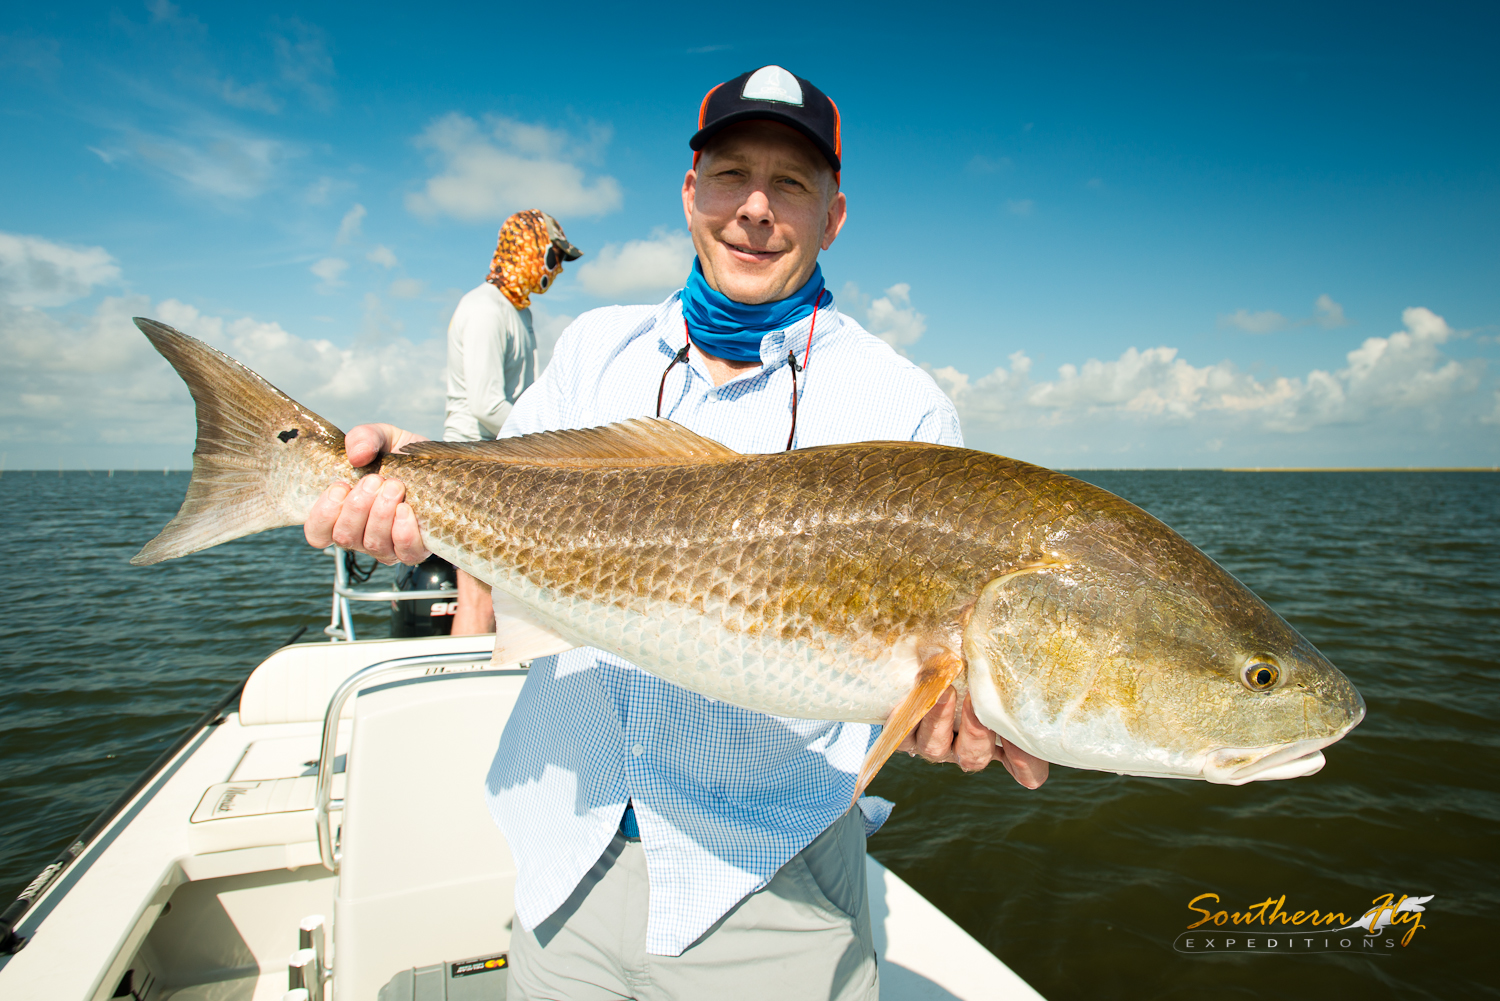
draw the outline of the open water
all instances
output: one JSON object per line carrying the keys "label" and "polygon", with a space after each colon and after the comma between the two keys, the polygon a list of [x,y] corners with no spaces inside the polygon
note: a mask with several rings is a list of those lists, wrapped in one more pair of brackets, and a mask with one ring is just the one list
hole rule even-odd
{"label": "open water", "polygon": [[[872,851],[1049,998],[1467,999],[1500,995],[1500,647],[1500,476],[1482,473],[1267,473],[1100,471],[1081,475],[1141,505],[1186,535],[1254,589],[1350,676],[1368,703],[1366,722],[1327,752],[1328,766],[1315,777],[1232,788],[1056,768],[1044,788],[1027,792],[996,767],[975,776],[897,756],[871,790],[897,801],[895,816],[869,844]],[[0,475],[0,597],[7,612],[0,626],[0,908],[200,713],[300,625],[316,636],[327,619],[332,560],[304,545],[297,530],[271,532],[153,568],[130,568],[125,561],[176,512],[187,474],[10,472]],[[1196,915],[1187,902],[1208,892],[1230,913],[1285,895],[1284,911],[1344,911],[1354,921],[1382,894],[1432,897],[1409,944],[1345,954],[1278,950],[1211,955],[1179,953],[1173,944]],[[363,636],[385,635],[382,612],[360,618]],[[1219,937],[1251,936],[1259,926],[1229,926]]]}

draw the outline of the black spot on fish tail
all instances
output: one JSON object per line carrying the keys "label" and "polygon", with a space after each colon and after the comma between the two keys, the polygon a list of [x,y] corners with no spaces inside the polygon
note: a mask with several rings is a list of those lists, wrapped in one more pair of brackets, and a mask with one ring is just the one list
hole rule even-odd
{"label": "black spot on fish tail", "polygon": [[281,456],[269,440],[284,444],[301,435],[301,425],[309,424],[309,435],[336,451],[343,434],[233,359],[197,340],[156,321],[136,317],[136,324],[185,381],[195,403],[197,435],[193,453],[193,472],[182,507],[170,523],[130,561],[135,565],[147,565],[183,556],[260,531],[301,523],[306,515],[293,509],[284,485],[270,474]]}

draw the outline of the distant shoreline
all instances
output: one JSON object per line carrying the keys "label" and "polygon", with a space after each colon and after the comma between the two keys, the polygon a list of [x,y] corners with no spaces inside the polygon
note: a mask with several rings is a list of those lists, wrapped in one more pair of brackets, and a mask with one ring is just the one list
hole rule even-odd
{"label": "distant shoreline", "polygon": [[1253,473],[1366,472],[1434,473],[1440,472],[1483,473],[1500,473],[1500,466],[1482,467],[1184,467],[1057,467],[1057,471],[1069,473],[1086,472],[1220,472]]}
{"label": "distant shoreline", "polygon": [[1421,473],[1444,472],[1480,472],[1489,473],[1500,472],[1500,467],[1226,467],[1218,471],[1231,472],[1410,472]]}

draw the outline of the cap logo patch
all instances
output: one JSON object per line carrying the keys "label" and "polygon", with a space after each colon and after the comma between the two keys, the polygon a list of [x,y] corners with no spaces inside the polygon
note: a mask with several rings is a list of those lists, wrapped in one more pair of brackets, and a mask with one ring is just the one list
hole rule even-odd
{"label": "cap logo patch", "polygon": [[795,77],[782,67],[775,65],[768,65],[754,72],[745,83],[741,97],[745,100],[754,100],[781,103],[802,107],[804,103],[801,86]]}

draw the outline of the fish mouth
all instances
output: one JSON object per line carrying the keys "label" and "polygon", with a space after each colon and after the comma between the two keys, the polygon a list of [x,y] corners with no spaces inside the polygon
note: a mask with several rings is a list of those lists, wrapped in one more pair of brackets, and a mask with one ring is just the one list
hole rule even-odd
{"label": "fish mouth", "polygon": [[1250,782],[1296,778],[1311,775],[1321,770],[1326,762],[1321,749],[1341,738],[1342,734],[1332,736],[1291,742],[1266,748],[1221,748],[1209,754],[1202,777],[1212,783],[1239,786]]}
{"label": "fish mouth", "polygon": [[1349,721],[1335,733],[1326,736],[1261,747],[1222,747],[1208,754],[1202,777],[1212,784],[1242,785],[1250,782],[1296,778],[1316,774],[1326,763],[1321,749],[1338,741],[1363,720],[1366,710],[1363,699],[1351,688],[1353,703]]}

